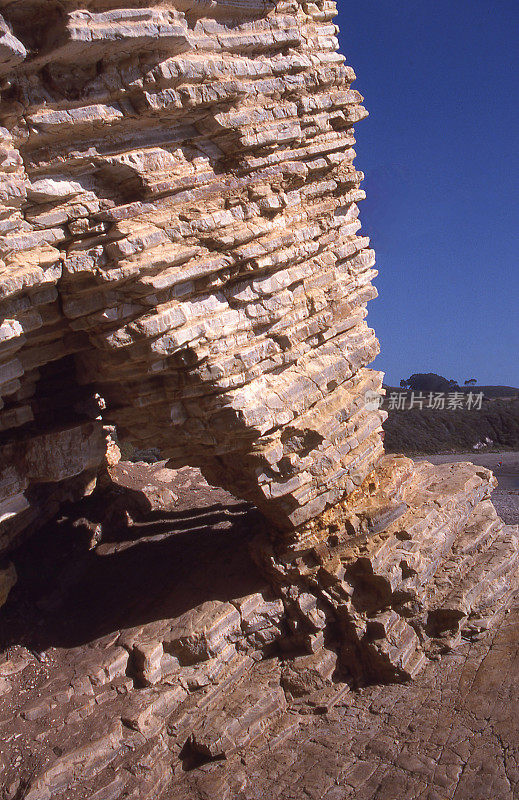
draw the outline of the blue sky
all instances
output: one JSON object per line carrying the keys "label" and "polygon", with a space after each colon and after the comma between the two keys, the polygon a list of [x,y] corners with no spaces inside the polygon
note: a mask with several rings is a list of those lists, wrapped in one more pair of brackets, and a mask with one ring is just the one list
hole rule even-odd
{"label": "blue sky", "polygon": [[370,304],[368,320],[381,341],[382,351],[374,366],[386,371],[386,382],[393,384],[415,372],[436,372],[461,381],[475,376],[481,384],[519,385],[519,276],[518,255],[519,113],[518,68],[519,46],[519,3],[515,0],[361,0],[354,2],[338,1],[341,49],[358,76],[354,85],[363,95],[371,116],[357,125],[356,165],[367,175],[363,186],[369,198],[361,204],[362,233],[371,236],[380,272],[376,282],[381,297]]}

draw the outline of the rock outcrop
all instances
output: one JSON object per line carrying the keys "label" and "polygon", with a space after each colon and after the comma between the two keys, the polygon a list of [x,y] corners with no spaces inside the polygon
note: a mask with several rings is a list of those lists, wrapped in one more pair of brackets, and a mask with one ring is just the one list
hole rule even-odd
{"label": "rock outcrop", "polygon": [[23,457],[5,488],[11,527],[29,500],[27,485],[57,484],[85,472],[98,455],[98,441],[81,445],[61,439],[85,436],[81,417],[98,415],[96,392],[108,405],[102,416],[138,447],[158,446],[173,466],[198,465],[210,481],[254,502],[278,529],[290,529],[310,520],[359,485],[380,457],[382,413],[365,407],[364,394],[380,389],[381,374],[365,369],[379,351],[376,337],[364,322],[366,302],[373,297],[374,255],[357,219],[362,175],[353,165],[353,125],[366,115],[360,94],[350,87],[356,76],[337,49],[334,2],[173,2],[126,8],[120,3],[2,3],[7,41],[13,46],[3,92],[2,395],[0,422],[6,444],[33,451],[32,434],[45,432],[48,454],[74,449],[76,464],[56,464],[52,474],[26,468]]}
{"label": "rock outcrop", "polygon": [[[508,799],[514,792],[495,789],[496,773],[514,776],[510,763],[517,742],[513,686],[517,686],[517,622],[501,613],[510,601],[510,571],[517,556],[517,528],[503,529],[488,501],[477,502],[486,491],[488,474],[464,463],[438,471],[424,463],[415,475],[408,458],[383,460],[371,496],[352,498],[356,512],[369,522],[374,537],[359,536],[347,551],[338,539],[303,553],[286,545],[286,558],[269,556],[274,572],[268,582],[251,560],[251,549],[267,560],[258,512],[219,489],[210,488],[196,469],[120,462],[112,471],[113,484],[107,497],[97,493],[69,511],[87,516],[49,523],[14,553],[20,580],[4,610],[1,631],[10,647],[0,654],[0,764],[6,800],[119,800],[237,798],[324,796],[333,785],[333,797],[402,798],[402,774],[439,788],[442,797],[474,798],[472,779]],[[88,545],[94,508],[110,515],[104,541]],[[114,525],[118,508],[134,513],[137,523]],[[399,686],[426,661],[428,665],[409,688]],[[397,502],[390,513],[379,513],[387,494]],[[437,655],[456,646],[463,635],[461,647],[437,665]],[[490,659],[485,659],[496,629],[501,631]],[[323,746],[316,748],[315,736],[320,727]],[[486,697],[482,697],[482,673],[486,674]],[[124,492],[135,493],[133,508]],[[466,742],[480,754],[471,758]],[[366,678],[380,685],[366,688]]]}
{"label": "rock outcrop", "polygon": [[[131,745],[152,741],[169,753],[164,732],[186,742],[186,758],[215,758],[240,747],[286,711],[286,699],[324,689],[339,674],[346,685],[367,680],[407,680],[428,657],[452,648],[462,636],[478,635],[504,609],[517,582],[517,531],[504,527],[488,501],[495,481],[489,471],[466,464],[439,468],[382,453],[381,373],[367,368],[379,350],[375,335],[365,322],[367,302],[374,297],[375,258],[358,220],[362,175],[354,166],[354,125],[366,115],[352,70],[337,52],[336,4],[327,0],[176,0],[146,3],[111,0],[0,0],[1,139],[0,368],[1,413],[0,550],[11,550],[25,532],[55,514],[61,503],[92,492],[99,472],[118,459],[105,435],[111,430],[140,448],[158,447],[169,468],[198,467],[210,483],[254,504],[264,515],[252,548],[268,587],[227,601],[205,604],[103,643],[108,661],[96,666],[94,681],[123,695],[95,753],[80,748],[36,779],[26,798],[51,797],[74,775],[80,782],[96,758],[102,770],[128,744],[120,724],[138,733]],[[249,697],[247,711],[207,710],[215,696],[229,706]],[[297,654],[290,665],[268,661],[275,647]],[[230,684],[242,687],[231,700],[224,693]],[[82,710],[73,708],[71,721],[80,726]],[[103,703],[91,685],[86,693]]]}

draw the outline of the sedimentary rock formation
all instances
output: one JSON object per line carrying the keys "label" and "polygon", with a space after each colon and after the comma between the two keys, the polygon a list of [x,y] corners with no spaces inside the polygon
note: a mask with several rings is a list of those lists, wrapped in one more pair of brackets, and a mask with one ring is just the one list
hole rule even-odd
{"label": "sedimentary rock formation", "polygon": [[[342,549],[347,580],[336,574],[338,548],[318,551],[322,567],[289,553],[291,589],[277,557],[274,566],[282,600],[252,563],[248,544],[261,522],[256,511],[219,490],[208,487],[197,470],[121,463],[111,471],[118,491],[141,489],[155,510],[139,516],[139,524],[114,530],[113,517],[95,551],[78,547],[89,519],[49,523],[15,553],[20,579],[3,614],[1,630],[11,647],[0,655],[0,767],[5,798],[31,800],[172,800],[205,800],[319,797],[330,797],[402,798],[402,787],[417,787],[410,797],[427,796],[426,788],[439,787],[441,798],[513,797],[503,778],[513,783],[517,733],[517,625],[501,613],[509,601],[505,544],[518,530],[504,531],[487,502],[477,505],[468,525],[453,534],[468,508],[482,493],[487,476],[466,465],[436,471],[425,463],[412,489],[410,462],[402,458],[386,462],[385,471],[400,474],[400,490],[385,484],[381,470],[372,497],[370,519],[375,523],[383,485],[410,506],[397,528],[386,516],[387,533]],[[351,691],[351,685],[373,677],[402,680],[427,660],[423,656],[452,649],[463,630],[464,637],[481,639],[424,670],[412,687],[387,686]],[[112,514],[119,499],[94,495],[81,505],[98,505]],[[486,659],[493,638],[479,632],[500,621],[500,636]],[[472,608],[481,606],[487,604],[486,619],[469,618]],[[356,498],[355,509],[367,511],[368,497]]]}
{"label": "sedimentary rock formation", "polygon": [[[364,323],[366,301],[373,297],[374,255],[357,219],[362,175],[353,165],[353,124],[366,115],[359,93],[351,88],[355,75],[336,51],[335,3],[237,1],[229,2],[172,2],[125,8],[121,2],[2,3],[8,52],[2,109],[3,139],[2,395],[5,401],[0,420],[6,442],[31,449],[31,431],[46,432],[49,452],[75,449],[78,462],[45,476],[22,465],[6,491],[19,514],[27,499],[26,483],[58,482],[90,466],[89,448],[61,441],[60,435],[87,436],[78,422],[96,391],[108,404],[103,416],[137,446],[158,446],[173,465],[199,465],[209,479],[256,503],[277,528],[289,529],[309,520],[359,485],[381,455],[381,412],[365,408],[364,393],[381,388],[381,374],[365,369],[379,350],[375,335]],[[71,434],[53,433],[65,420]]]}
{"label": "sedimentary rock formation", "polygon": [[[209,482],[255,504],[269,523],[258,527],[252,551],[269,587],[169,616],[105,642],[92,679],[120,694],[112,727],[101,735],[100,765],[123,747],[122,723],[169,753],[163,726],[198,753],[213,758],[243,745],[286,709],[286,699],[319,690],[339,674],[346,685],[368,679],[407,680],[429,656],[453,647],[462,635],[478,635],[506,605],[517,576],[517,533],[501,525],[488,498],[495,483],[490,472],[467,464],[438,468],[383,454],[381,427],[385,415],[372,400],[381,387],[381,373],[367,369],[379,347],[365,320],[367,302],[374,297],[374,255],[357,219],[363,174],[354,168],[354,124],[366,116],[352,70],[338,53],[333,1],[181,0],[147,3],[110,0],[1,0],[0,68],[2,75],[0,374],[1,408],[0,551],[11,549],[22,533],[56,512],[61,502],[90,493],[106,457],[106,425],[139,447],[158,447],[169,467],[198,466]],[[31,800],[62,790],[63,772],[83,779],[90,754],[76,747],[65,768],[62,761],[33,781]],[[235,697],[255,696],[251,707],[222,730],[221,696],[254,668],[270,689],[262,695],[255,677]],[[276,648],[298,654],[288,666],[269,659]],[[70,724],[80,725],[81,713],[74,707]],[[190,694],[205,686],[204,700]],[[4,585],[15,580],[8,565]]]}

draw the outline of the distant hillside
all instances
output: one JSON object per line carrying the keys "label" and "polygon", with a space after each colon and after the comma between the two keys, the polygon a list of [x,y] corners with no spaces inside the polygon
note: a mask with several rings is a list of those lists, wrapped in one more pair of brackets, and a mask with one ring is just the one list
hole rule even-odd
{"label": "distant hillside", "polygon": [[501,386],[484,385],[480,386],[467,386],[459,387],[466,391],[471,391],[474,393],[478,393],[482,392],[485,396],[493,398],[499,397],[500,398],[512,398],[519,397],[519,388],[517,388],[506,386]]}
{"label": "distant hillside", "polygon": [[392,391],[438,392],[447,392],[458,391],[478,393],[483,392],[487,398],[510,398],[519,397],[519,388],[506,386],[484,385],[477,385],[476,378],[469,379],[460,383],[454,379],[448,379],[441,375],[432,372],[428,373],[414,373],[408,378],[401,381],[399,387],[386,387]]}
{"label": "distant hillside", "polygon": [[[388,418],[384,425],[386,450],[393,453],[428,454],[447,452],[462,452],[483,447],[490,450],[519,450],[519,399],[511,400],[494,399],[484,402],[481,410],[439,410],[425,409],[390,410]],[[473,387],[472,391],[481,390],[487,387]],[[500,390],[508,387],[488,387]],[[393,387],[392,391],[402,391]]]}
{"label": "distant hillside", "polygon": [[[507,386],[491,385],[461,385],[463,386],[450,387],[444,390],[449,392],[456,391],[476,394],[483,393],[486,398],[499,398],[508,399],[519,398],[519,388]],[[412,390],[399,387],[384,385],[388,396],[392,392],[405,392],[410,395]]]}

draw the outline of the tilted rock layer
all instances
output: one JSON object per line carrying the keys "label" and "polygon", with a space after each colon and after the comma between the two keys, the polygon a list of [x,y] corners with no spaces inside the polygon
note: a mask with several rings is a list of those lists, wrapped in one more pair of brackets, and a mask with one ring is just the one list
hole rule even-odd
{"label": "tilted rock layer", "polygon": [[[290,529],[311,519],[359,485],[381,454],[381,411],[365,409],[364,393],[381,388],[381,374],[365,369],[379,351],[376,337],[364,321],[367,301],[373,297],[374,257],[367,238],[359,234],[358,205],[362,175],[353,165],[353,124],[367,115],[358,92],[350,88],[356,76],[337,52],[336,4],[253,0],[134,2],[9,2],[0,2],[4,19],[2,133],[1,395],[0,427],[7,447],[33,452],[32,432],[46,430],[47,457],[71,447],[62,437],[88,437],[81,426],[96,391],[108,404],[104,418],[139,447],[158,446],[173,466],[199,465],[209,479],[254,502],[279,529]],[[56,483],[82,473],[98,455],[99,433],[90,432],[87,446],[76,449],[76,464],[56,464],[52,474],[16,463],[2,483],[12,531],[27,502],[27,484]]]}
{"label": "tilted rock layer", "polygon": [[[341,666],[352,678],[405,679],[414,673],[430,649],[451,647],[464,629],[480,630],[507,598],[516,570],[517,539],[500,524],[488,500],[494,482],[489,472],[466,465],[437,469],[383,456],[381,430],[384,414],[370,399],[381,388],[381,374],[366,368],[378,352],[377,340],[364,321],[367,302],[374,297],[374,255],[357,219],[363,175],[354,168],[354,124],[366,116],[359,93],[350,87],[356,76],[337,52],[336,3],[250,0],[177,0],[157,3],[56,0],[1,1],[0,70],[2,74],[1,290],[0,367],[1,413],[0,548],[7,551],[24,531],[56,511],[61,502],[91,492],[106,451],[104,422],[141,448],[157,446],[171,467],[199,466],[208,481],[254,503],[269,521],[272,537],[258,536],[254,556],[274,588],[289,621],[291,647],[302,648],[309,658],[332,641]],[[149,681],[159,680],[164,648],[173,647],[162,633],[143,645],[142,667]],[[190,619],[187,640],[197,642],[196,622]]]}
{"label": "tilted rock layer", "polygon": [[[487,500],[489,473],[467,464],[413,467],[408,458],[383,458],[370,483],[341,506],[342,520],[358,519],[358,535],[346,545],[343,530],[323,536],[331,521],[326,515],[296,548],[296,536],[270,554],[261,536],[254,549],[269,572],[269,587],[252,562],[248,545],[262,518],[253,508],[206,484],[197,470],[120,462],[112,471],[114,482],[109,492],[140,488],[154,510],[147,514],[142,504],[132,510],[140,522],[127,527],[110,522],[105,539],[92,550],[77,547],[86,519],[68,520],[65,512],[19,548],[14,556],[20,579],[2,613],[2,633],[12,646],[0,654],[0,767],[5,799],[44,800],[262,800],[266,798],[361,797],[367,800],[402,797],[402,773],[423,783],[411,796],[448,798],[513,797],[508,784],[495,783],[498,772],[512,777],[516,728],[517,626],[501,613],[510,601],[510,572],[517,557],[517,529],[504,529]],[[490,635],[446,658],[440,670],[433,663],[406,692],[393,684],[414,673],[427,657],[456,644],[461,634],[472,637],[490,623],[502,632],[481,670],[476,666],[493,642]],[[99,506],[113,516],[120,496],[102,498],[97,492],[79,506]],[[367,679],[392,680],[393,686],[350,689]],[[464,715],[458,701],[473,694]],[[322,747],[316,747],[315,732],[322,725]],[[473,758],[465,745],[468,740],[480,753]]]}

